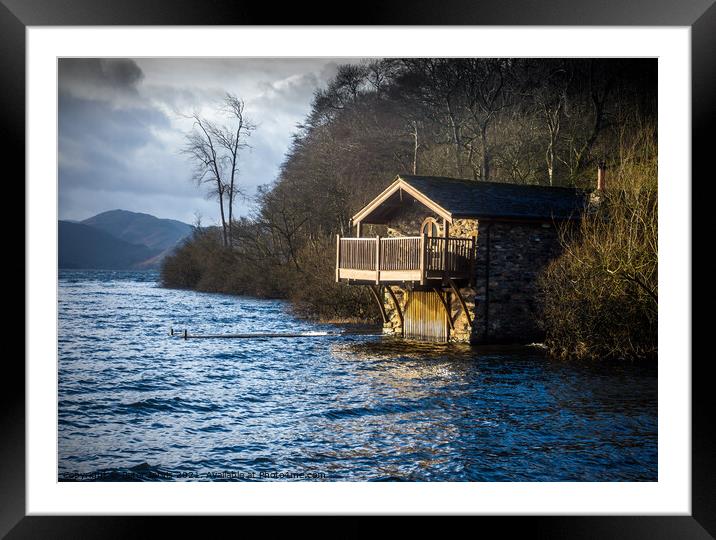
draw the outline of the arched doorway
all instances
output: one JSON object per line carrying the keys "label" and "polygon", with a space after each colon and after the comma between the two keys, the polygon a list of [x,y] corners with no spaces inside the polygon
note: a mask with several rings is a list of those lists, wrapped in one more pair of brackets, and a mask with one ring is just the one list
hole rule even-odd
{"label": "arched doorway", "polygon": [[428,217],[423,222],[421,226],[420,234],[427,236],[426,246],[427,258],[426,262],[428,267],[434,269],[440,268],[441,260],[442,256],[441,251],[443,244],[440,239],[440,228],[437,221],[433,217]]}
{"label": "arched doorway", "polygon": [[437,221],[433,217],[428,217],[422,222],[420,233],[421,235],[425,234],[429,237],[439,237],[440,229]]}

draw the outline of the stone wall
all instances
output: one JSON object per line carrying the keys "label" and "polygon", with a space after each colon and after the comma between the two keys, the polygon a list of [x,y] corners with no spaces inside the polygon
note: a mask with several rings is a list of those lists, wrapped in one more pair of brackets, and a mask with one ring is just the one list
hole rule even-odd
{"label": "stone wall", "polygon": [[[391,335],[402,335],[402,328],[399,315],[393,302],[389,294],[386,291],[383,295],[385,311],[389,321],[383,324],[383,333]],[[407,290],[396,286],[390,286],[398,301],[401,313],[405,313],[405,308],[408,296]]]}
{"label": "stone wall", "polygon": [[495,222],[489,223],[484,221],[480,224],[477,245],[476,274],[476,318],[471,341],[475,343],[523,343],[543,339],[543,333],[539,326],[540,299],[537,283],[537,278],[546,265],[561,252],[556,230],[553,225],[545,223]]}
{"label": "stone wall", "polygon": [[449,228],[449,237],[469,238],[473,238],[477,239],[478,235],[478,221],[475,219],[455,219]]}
{"label": "stone wall", "polygon": [[424,220],[428,217],[433,217],[439,224],[443,223],[441,219],[434,215],[427,213],[425,207],[419,204],[408,204],[394,218],[387,227],[387,235],[391,237],[404,236],[420,236],[420,228]]}

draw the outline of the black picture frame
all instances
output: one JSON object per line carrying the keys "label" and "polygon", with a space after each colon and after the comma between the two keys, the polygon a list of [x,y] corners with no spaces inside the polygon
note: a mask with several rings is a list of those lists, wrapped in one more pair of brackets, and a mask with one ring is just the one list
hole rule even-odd
{"label": "black picture frame", "polygon": [[[502,25],[683,26],[692,28],[692,175],[707,171],[711,128],[715,115],[716,79],[716,7],[713,0],[604,0],[598,3],[593,0],[491,0],[487,1],[443,0],[439,3],[426,0],[404,0],[356,7],[350,16],[351,25]],[[25,31],[27,26],[130,25],[170,25],[339,24],[337,11],[315,8],[303,3],[286,4],[279,9],[256,2],[188,0],[0,0],[0,64],[3,73],[0,111],[7,142],[0,146],[7,178],[25,178]],[[716,534],[716,482],[714,424],[710,417],[715,406],[709,373],[710,355],[695,356],[692,365],[692,512],[691,516],[514,517],[482,518],[483,524],[513,532],[517,527],[546,538],[713,538]],[[6,354],[3,364],[3,390],[0,394],[0,535],[9,538],[66,538],[89,537],[119,538],[150,535],[147,525],[160,523],[164,535],[174,528],[186,534],[195,529],[206,535],[206,518],[41,516],[25,516],[25,369],[17,354]],[[701,232],[693,226],[695,246]],[[27,204],[23,190],[16,195]],[[712,172],[702,180],[711,180]],[[669,361],[690,361],[686,358]]]}

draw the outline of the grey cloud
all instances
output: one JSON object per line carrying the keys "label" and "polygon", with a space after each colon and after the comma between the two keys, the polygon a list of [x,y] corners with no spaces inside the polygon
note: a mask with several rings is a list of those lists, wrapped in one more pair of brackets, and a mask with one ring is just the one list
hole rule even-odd
{"label": "grey cloud", "polygon": [[[247,113],[259,126],[250,139],[252,149],[241,156],[239,184],[249,198],[258,186],[275,180],[296,128],[308,112],[315,91],[331,78],[342,59],[142,59],[132,60],[110,59],[61,59],[59,73],[59,210],[61,219],[82,219],[106,210],[122,208],[190,222],[195,211],[203,214],[205,224],[216,221],[215,203],[206,200],[203,189],[190,183],[191,166],[179,152],[191,122],[180,115],[196,109],[210,115],[226,92],[235,93],[245,100]],[[236,211],[237,215],[247,215],[251,210],[250,201],[240,201]]]}
{"label": "grey cloud", "polygon": [[137,96],[137,88],[144,76],[143,72],[136,62],[130,59],[67,58],[60,58],[58,62],[58,86],[61,93],[69,93],[81,97],[88,97],[98,99],[111,99],[121,96]]}

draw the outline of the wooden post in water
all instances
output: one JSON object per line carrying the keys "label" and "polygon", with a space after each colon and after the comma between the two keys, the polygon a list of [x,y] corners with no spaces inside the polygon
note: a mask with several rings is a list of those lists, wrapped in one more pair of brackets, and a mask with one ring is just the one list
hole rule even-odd
{"label": "wooden post in water", "polygon": [[188,337],[188,333],[187,329],[184,329],[183,334],[183,338],[186,340]]}
{"label": "wooden post in water", "polygon": [[336,273],[335,280],[337,284],[339,281],[340,255],[341,247],[341,241],[340,234],[337,234],[336,257]]}

